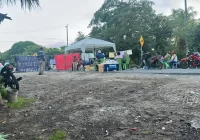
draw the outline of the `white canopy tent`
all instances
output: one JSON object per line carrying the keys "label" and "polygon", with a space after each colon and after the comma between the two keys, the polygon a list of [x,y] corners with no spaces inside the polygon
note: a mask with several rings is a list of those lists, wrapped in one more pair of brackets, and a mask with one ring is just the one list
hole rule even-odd
{"label": "white canopy tent", "polygon": [[81,50],[84,55],[86,50],[90,50],[94,51],[98,49],[109,48],[113,48],[116,53],[116,48],[115,43],[113,43],[106,41],[94,38],[91,38],[89,37],[73,44],[68,47],[65,48],[65,50],[66,52],[76,50]]}

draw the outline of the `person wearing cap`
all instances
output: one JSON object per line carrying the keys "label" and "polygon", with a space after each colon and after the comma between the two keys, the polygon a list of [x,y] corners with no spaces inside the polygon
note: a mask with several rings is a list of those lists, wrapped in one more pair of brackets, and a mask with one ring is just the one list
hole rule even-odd
{"label": "person wearing cap", "polygon": [[173,66],[173,64],[177,63],[178,59],[176,54],[173,50],[171,53],[171,55],[172,55],[170,60],[169,63],[170,68],[174,67]]}
{"label": "person wearing cap", "polygon": [[44,74],[45,64],[45,57],[43,49],[43,47],[40,47],[40,51],[38,52],[38,56],[37,56],[39,63],[39,75],[43,75]]}
{"label": "person wearing cap", "polygon": [[95,63],[95,68],[97,72],[99,68],[98,65],[99,64],[101,63],[101,59],[104,59],[105,57],[105,55],[100,51],[102,50],[98,50],[97,54],[96,55],[96,59],[97,61]]}
{"label": "person wearing cap", "polygon": [[100,51],[102,50],[98,50],[97,54],[96,55],[96,59],[99,60],[105,57],[105,55]]}

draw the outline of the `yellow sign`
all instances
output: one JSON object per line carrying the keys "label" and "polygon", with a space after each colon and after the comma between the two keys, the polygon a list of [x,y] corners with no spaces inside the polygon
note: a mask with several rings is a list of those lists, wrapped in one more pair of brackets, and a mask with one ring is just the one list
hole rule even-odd
{"label": "yellow sign", "polygon": [[37,56],[37,53],[34,53],[33,56]]}
{"label": "yellow sign", "polygon": [[144,45],[144,40],[142,36],[141,36],[139,41],[140,41],[141,46],[143,47]]}
{"label": "yellow sign", "polygon": [[115,58],[114,52],[109,52],[109,58]]}

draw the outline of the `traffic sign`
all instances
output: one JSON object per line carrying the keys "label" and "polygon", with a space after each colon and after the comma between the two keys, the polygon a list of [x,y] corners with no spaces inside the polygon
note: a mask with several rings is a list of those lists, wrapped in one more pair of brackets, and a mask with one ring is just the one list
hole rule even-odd
{"label": "traffic sign", "polygon": [[144,45],[144,39],[141,35],[139,42],[140,41],[141,46],[143,47]]}

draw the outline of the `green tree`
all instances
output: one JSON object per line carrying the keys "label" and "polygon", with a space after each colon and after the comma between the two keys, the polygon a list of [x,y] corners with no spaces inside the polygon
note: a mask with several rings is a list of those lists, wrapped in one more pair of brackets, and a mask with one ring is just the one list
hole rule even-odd
{"label": "green tree", "polygon": [[75,40],[75,42],[81,41],[82,40],[86,38],[87,37],[83,32],[79,31],[77,36]]}
{"label": "green tree", "polygon": [[33,42],[29,41],[21,41],[19,42],[18,42],[12,45],[14,46],[10,47],[12,48],[3,53],[3,59],[4,61],[9,60],[10,60],[10,58],[15,56],[18,55],[22,55],[25,51],[27,47],[36,45],[39,46]]}
{"label": "green tree", "polygon": [[0,6],[8,5],[8,6],[17,4],[19,2],[21,4],[21,8],[24,9],[28,8],[30,10],[33,8],[41,6],[40,5],[39,0],[0,0]]}
{"label": "green tree", "polygon": [[167,17],[162,15],[156,15],[156,14],[152,7],[154,3],[150,1],[146,0],[137,1],[137,0],[122,1],[120,0],[106,0],[100,9],[96,12],[95,12],[94,16],[89,25],[92,29],[90,35],[90,36],[110,41],[115,43],[117,47],[117,50],[121,50],[132,49],[134,53],[133,56],[136,63],[139,56],[139,46],[138,42],[141,35],[144,37],[145,41],[144,47],[144,51],[149,51],[153,48],[157,49],[164,52],[168,46],[168,41],[171,36],[172,32],[169,21]]}
{"label": "green tree", "polygon": [[173,8],[172,13],[169,17],[171,24],[172,29],[173,27],[173,34],[172,41],[173,39],[174,50],[177,51],[177,52],[180,57],[184,57],[186,52],[186,43],[189,48],[193,48],[194,38],[194,34],[196,29],[197,23],[198,25],[198,20],[195,19],[197,14],[197,12],[191,7],[189,7],[188,10],[188,25],[186,29],[185,22],[185,11],[182,9],[174,9]]}
{"label": "green tree", "polygon": [[53,57],[58,54],[63,54],[63,51],[61,49],[55,48],[45,48],[45,54],[51,57],[51,58],[55,58]]}
{"label": "green tree", "polygon": [[193,44],[193,48],[191,49],[193,49],[200,52],[200,24],[197,24],[194,31],[194,35]]}
{"label": "green tree", "polygon": [[32,45],[30,46],[29,46],[25,48],[23,53],[21,54],[24,55],[32,55],[38,52],[39,51],[41,46],[37,45]]}
{"label": "green tree", "polygon": [[29,47],[29,49],[31,45],[32,46],[36,45],[39,46],[33,42],[29,41],[23,41],[25,42],[21,41],[19,42],[18,42],[14,44],[13,45],[9,51],[11,55],[14,54],[22,54],[25,50],[26,49]]}

